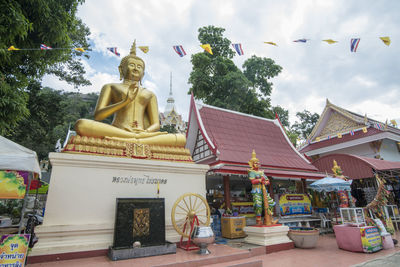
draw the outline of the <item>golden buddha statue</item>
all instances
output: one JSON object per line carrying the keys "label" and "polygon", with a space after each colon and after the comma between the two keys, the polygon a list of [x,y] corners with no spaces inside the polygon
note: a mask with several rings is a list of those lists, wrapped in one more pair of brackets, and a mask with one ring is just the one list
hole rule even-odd
{"label": "golden buddha statue", "polygon": [[[171,134],[159,131],[160,127],[157,99],[154,93],[146,89],[141,86],[141,81],[144,75],[145,64],[143,60],[136,56],[136,45],[134,41],[131,49],[130,54],[122,59],[119,68],[121,83],[112,83],[104,85],[98,99],[94,114],[95,121],[87,119],[81,119],[76,122],[75,127],[76,132],[81,136],[96,137],[110,139],[127,141],[142,144],[172,146],[184,146],[186,142],[185,136],[181,134]],[[115,115],[111,125],[100,121],[112,115]]]}
{"label": "golden buddha statue", "polygon": [[[104,85],[100,93],[96,106],[94,114],[94,120],[84,119],[79,119],[75,125],[75,129],[78,135],[71,138],[63,151],[67,153],[75,153],[92,154],[123,157],[188,162],[193,162],[189,150],[185,148],[186,138],[183,134],[171,134],[159,131],[160,127],[159,116],[157,101],[155,94],[141,86],[141,81],[144,75],[145,64],[143,60],[136,56],[136,45],[134,41],[129,55],[124,57],[121,61],[119,68],[121,83],[112,83]],[[112,123],[108,124],[101,121],[112,115],[114,116]]]}

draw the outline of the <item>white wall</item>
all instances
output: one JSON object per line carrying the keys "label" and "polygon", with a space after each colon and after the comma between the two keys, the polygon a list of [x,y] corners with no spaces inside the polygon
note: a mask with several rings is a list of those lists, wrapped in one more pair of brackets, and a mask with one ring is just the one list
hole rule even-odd
{"label": "white wall", "polygon": [[49,157],[53,167],[43,225],[35,228],[40,240],[30,255],[42,255],[91,250],[106,249],[112,244],[115,215],[116,198],[157,198],[157,184],[153,179],[162,179],[160,186],[160,198],[165,198],[165,211],[166,239],[170,241],[178,241],[180,236],[172,226],[171,217],[171,210],[176,200],[185,193],[197,193],[205,198],[206,194],[205,175],[210,166],[191,163],[181,163],[99,156],[95,156],[60,153],[50,153]]}
{"label": "white wall", "polygon": [[322,153],[321,156],[325,156],[325,155],[338,153],[343,154],[349,154],[373,158],[377,155],[368,143],[363,143],[365,144],[362,144],[337,150],[328,152],[326,153]]}
{"label": "white wall", "polygon": [[394,161],[400,161],[400,153],[397,147],[396,141],[387,139],[384,139],[382,143],[382,144],[380,152],[381,158],[385,159],[383,160]]}

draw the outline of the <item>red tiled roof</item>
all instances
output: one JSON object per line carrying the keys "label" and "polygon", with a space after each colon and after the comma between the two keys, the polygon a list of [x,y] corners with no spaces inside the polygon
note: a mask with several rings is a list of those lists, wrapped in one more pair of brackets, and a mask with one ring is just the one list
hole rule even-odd
{"label": "red tiled roof", "polygon": [[396,162],[384,160],[377,159],[373,158],[369,158],[360,156],[355,156],[354,154],[354,157],[358,157],[359,158],[370,165],[370,166],[376,170],[378,170],[382,171],[387,170],[400,169],[400,162]]}
{"label": "red tiled roof", "polygon": [[364,157],[348,154],[330,154],[320,158],[313,162],[313,165],[317,167],[320,172],[332,172],[331,170],[333,166],[333,160],[336,160],[337,164],[341,167],[343,174],[351,179],[359,179],[373,177],[374,175],[373,169],[378,171],[400,169],[400,162],[395,162],[382,160],[371,158]]}
{"label": "red tiled roof", "polygon": [[353,136],[349,134],[344,135],[340,138],[335,137],[328,140],[325,140],[308,145],[300,150],[300,153],[304,153],[321,148],[330,146],[346,142],[355,140],[361,138],[374,135],[382,132],[382,131],[375,128],[368,128],[367,134],[362,131],[356,131]]}
{"label": "red tiled roof", "polygon": [[[316,179],[320,179],[326,176],[324,173],[320,173],[308,171],[298,171],[288,170],[270,169],[266,169],[262,168],[267,176],[282,177],[294,177],[299,178]],[[243,174],[247,174],[249,166],[245,167],[243,166],[239,166],[225,165],[227,166],[222,166],[216,169],[211,169],[210,171],[217,173],[228,173]]]}
{"label": "red tiled roof", "polygon": [[200,115],[206,132],[219,152],[218,157],[219,161],[224,162],[228,162],[247,165],[251,157],[252,150],[255,149],[257,156],[262,166],[267,167],[313,171],[317,169],[307,161],[294,149],[286,138],[278,122],[273,120],[269,120],[236,112],[230,111],[208,106],[202,106],[199,110]]}

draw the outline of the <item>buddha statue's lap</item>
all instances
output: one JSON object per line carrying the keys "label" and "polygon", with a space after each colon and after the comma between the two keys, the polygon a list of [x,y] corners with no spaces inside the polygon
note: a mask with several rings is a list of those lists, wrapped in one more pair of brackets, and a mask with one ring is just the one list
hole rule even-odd
{"label": "buddha statue's lap", "polygon": [[138,143],[141,144],[155,145],[172,146],[184,146],[186,142],[186,137],[182,134],[170,134],[166,132],[141,132],[135,133],[126,131],[109,124],[92,120],[86,119],[79,119],[75,125],[75,129],[78,134],[82,136],[94,137],[107,139]]}
{"label": "buddha statue's lap", "polygon": [[[95,120],[81,119],[76,122],[75,127],[76,132],[81,136],[110,139],[149,145],[176,146],[183,147],[186,142],[185,136],[181,134],[171,134],[159,131],[160,127],[157,102],[156,97],[152,92],[140,86],[141,80],[144,74],[144,69],[145,65],[142,59],[136,56],[135,42],[131,50],[131,54],[123,58],[119,67],[122,83],[106,84],[102,89],[95,110]],[[115,116],[111,125],[100,121],[111,116]]]}

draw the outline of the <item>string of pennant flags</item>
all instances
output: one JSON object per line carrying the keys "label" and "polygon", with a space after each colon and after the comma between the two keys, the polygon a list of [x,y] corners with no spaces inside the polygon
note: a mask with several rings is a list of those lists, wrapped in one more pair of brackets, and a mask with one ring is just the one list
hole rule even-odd
{"label": "string of pennant flags", "polygon": [[[361,131],[364,133],[366,133],[368,132],[368,128],[371,127],[375,128],[379,130],[386,130],[388,126],[387,121],[384,125],[378,122],[376,122],[372,124],[369,124],[366,126],[341,133],[337,133],[336,135],[329,135],[323,138],[317,137],[316,137],[314,141],[312,141],[309,139],[308,139],[304,142],[308,144],[308,145],[335,138],[337,138],[341,139],[343,136],[344,135],[349,134],[350,136],[354,136],[356,132]],[[396,127],[397,125],[396,121],[395,120],[391,120],[391,124]]]}
{"label": "string of pennant flags", "polygon": [[[81,52],[87,52],[84,48],[80,47],[72,48],[53,48],[44,44],[40,44],[40,48],[17,48],[12,45],[6,50],[10,51],[43,50],[61,49],[64,50],[72,49]],[[361,39],[362,38],[351,38],[350,43],[350,52],[357,52]],[[171,48],[181,57],[188,55],[182,45],[175,45]],[[241,43],[233,43],[232,46],[235,52],[240,56],[244,55],[244,51]],[[212,48],[210,44],[203,44],[199,46],[213,56]],[[391,43],[391,38],[387,36],[378,38],[388,47]],[[117,56],[120,56],[120,54],[117,47],[107,47],[107,50]],[[147,53],[149,50],[149,46],[140,46],[138,47],[143,53]],[[292,41],[298,43],[306,43],[311,40],[303,38]],[[323,41],[329,44],[334,44],[339,42],[332,39],[326,39],[321,41]],[[274,42],[270,41],[265,41],[264,43],[269,45],[278,46],[278,44]]]}

